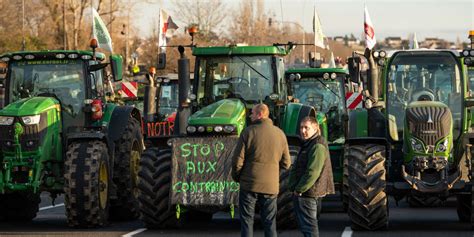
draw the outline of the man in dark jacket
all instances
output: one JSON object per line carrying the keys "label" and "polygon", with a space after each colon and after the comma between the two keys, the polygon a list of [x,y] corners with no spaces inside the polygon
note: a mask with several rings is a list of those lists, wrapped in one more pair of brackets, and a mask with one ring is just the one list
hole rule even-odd
{"label": "man in dark jacket", "polygon": [[326,141],[321,135],[319,125],[314,117],[305,117],[300,123],[300,134],[303,142],[297,158],[290,172],[289,181],[289,189],[294,192],[293,199],[295,211],[300,229],[305,237],[319,236],[317,215],[318,199],[320,199],[328,194],[334,194],[334,187],[332,170],[328,147]]}
{"label": "man in dark jacket", "polygon": [[237,145],[234,151],[232,173],[234,180],[240,183],[239,205],[241,228],[241,236],[253,236],[253,229],[255,206],[257,202],[260,206],[260,212],[265,234],[265,237],[276,236],[276,220],[277,205],[276,200],[279,190],[279,172],[280,168],[289,169],[291,161],[286,137],[282,130],[273,125],[272,121],[269,117],[269,108],[264,104],[258,104],[253,107],[250,118],[254,124],[246,128],[241,134]]}

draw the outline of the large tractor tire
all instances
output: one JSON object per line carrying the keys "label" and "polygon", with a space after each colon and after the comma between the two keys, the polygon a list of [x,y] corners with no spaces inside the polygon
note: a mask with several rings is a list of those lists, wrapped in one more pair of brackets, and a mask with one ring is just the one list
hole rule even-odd
{"label": "large tractor tire", "polygon": [[35,194],[31,192],[14,192],[0,195],[0,220],[5,221],[30,221],[35,218],[37,213],[39,209],[40,197],[39,193]]}
{"label": "large tractor tire", "polygon": [[103,141],[82,141],[80,142],[74,142],[69,145],[66,153],[65,170],[65,182],[64,186],[65,196],[65,203],[68,225],[72,227],[84,227],[86,228],[103,226],[107,224],[109,205],[109,185],[111,180],[109,176],[109,158],[107,146]]}
{"label": "large tractor tire", "polygon": [[[288,190],[288,186],[289,170],[281,171],[280,178],[280,187],[279,194],[277,200],[277,217],[276,215],[277,227],[279,229],[293,229],[297,228],[297,221],[296,216],[294,211],[293,198],[293,193]],[[290,155],[292,158],[293,163],[297,156],[299,151],[299,147],[293,146],[289,146],[290,151]]]}
{"label": "large tractor tire", "polygon": [[434,196],[426,196],[414,195],[410,195],[408,196],[407,197],[407,201],[410,207],[418,208],[419,207],[438,207],[443,205],[443,200],[438,197]]}
{"label": "large tractor tire", "polygon": [[129,122],[121,138],[115,144],[114,174],[113,181],[117,188],[117,199],[111,200],[110,213],[110,218],[114,220],[130,220],[138,218],[139,214],[138,199],[138,173],[140,157],[143,150],[143,136],[142,138],[140,123],[132,117],[129,117]]}
{"label": "large tractor tire", "polygon": [[374,230],[383,229],[388,226],[388,212],[387,197],[385,191],[386,184],[385,177],[386,172],[385,167],[385,146],[374,144],[349,146],[346,157],[348,160],[348,182],[350,189],[350,193],[348,197],[349,203],[348,213],[352,223],[352,230]]}
{"label": "large tractor tire", "polygon": [[340,193],[341,193],[342,205],[343,211],[346,212],[348,211],[348,205],[349,195],[350,191],[348,183],[348,163],[346,158],[344,158],[343,161],[343,168],[342,187]]}
{"label": "large tractor tire", "polygon": [[168,228],[178,226],[180,219],[177,219],[175,209],[170,207],[169,200],[171,181],[171,150],[168,149],[160,150],[154,147],[144,151],[140,160],[138,194],[139,207],[141,220],[146,224],[147,228],[155,229],[160,228]]}

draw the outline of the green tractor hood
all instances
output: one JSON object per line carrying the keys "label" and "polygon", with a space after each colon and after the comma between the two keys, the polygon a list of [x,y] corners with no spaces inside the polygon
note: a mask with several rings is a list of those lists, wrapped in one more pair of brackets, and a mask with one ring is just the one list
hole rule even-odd
{"label": "green tractor hood", "polygon": [[0,116],[21,116],[36,115],[53,108],[56,108],[59,112],[60,108],[60,103],[56,99],[49,97],[34,97],[30,98],[27,98],[19,100],[10,104],[1,110],[0,111]]}
{"label": "green tractor hood", "polygon": [[236,127],[238,134],[242,131],[245,125],[245,106],[240,100],[236,99],[224,99],[209,105],[203,108],[192,115],[189,119],[188,124],[194,126],[205,125],[232,125]]}

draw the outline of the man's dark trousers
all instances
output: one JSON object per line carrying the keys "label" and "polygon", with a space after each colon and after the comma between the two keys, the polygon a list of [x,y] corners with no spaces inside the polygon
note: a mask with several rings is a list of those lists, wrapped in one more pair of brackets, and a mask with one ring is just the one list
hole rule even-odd
{"label": "man's dark trousers", "polygon": [[296,213],[298,224],[300,227],[300,229],[305,237],[319,237],[318,226],[317,214],[318,202],[318,198],[314,197],[300,197],[294,196],[293,199],[294,206]]}
{"label": "man's dark trousers", "polygon": [[277,195],[260,194],[248,191],[240,190],[239,199],[239,207],[241,227],[241,237],[253,237],[253,227],[254,221],[255,207],[257,203],[260,207],[260,214],[262,223],[264,227],[264,231],[265,237],[277,237],[276,226],[277,200]]}

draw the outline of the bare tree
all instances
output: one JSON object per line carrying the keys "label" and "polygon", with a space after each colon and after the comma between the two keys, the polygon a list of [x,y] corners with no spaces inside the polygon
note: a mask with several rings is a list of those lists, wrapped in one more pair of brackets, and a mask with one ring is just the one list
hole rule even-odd
{"label": "bare tree", "polygon": [[275,37],[279,34],[273,34],[271,27],[268,24],[268,16],[264,12],[264,4],[263,0],[243,0],[239,10],[234,15],[234,19],[232,23],[232,27],[233,31],[229,32],[232,39],[239,43],[247,43],[251,45],[260,45],[267,44],[270,42],[275,42],[275,40],[270,40],[269,36]]}
{"label": "bare tree", "polygon": [[227,7],[222,0],[173,0],[173,4],[174,6],[172,10],[174,16],[179,16],[179,19],[187,25],[197,24],[199,27],[201,37],[208,41],[217,37],[217,33],[215,33],[220,31],[219,27],[223,22],[227,15],[228,11]]}

